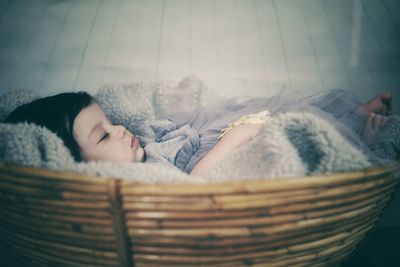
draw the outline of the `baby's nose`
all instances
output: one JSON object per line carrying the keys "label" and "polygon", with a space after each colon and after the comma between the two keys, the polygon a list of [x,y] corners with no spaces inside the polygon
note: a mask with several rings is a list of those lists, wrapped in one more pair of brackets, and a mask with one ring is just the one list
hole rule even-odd
{"label": "baby's nose", "polygon": [[115,126],[114,131],[115,136],[121,138],[121,139],[125,137],[127,133],[127,131],[125,127],[120,125],[116,125],[118,126]]}
{"label": "baby's nose", "polygon": [[120,131],[121,138],[124,138],[126,136],[127,132],[126,128],[122,126],[122,129]]}

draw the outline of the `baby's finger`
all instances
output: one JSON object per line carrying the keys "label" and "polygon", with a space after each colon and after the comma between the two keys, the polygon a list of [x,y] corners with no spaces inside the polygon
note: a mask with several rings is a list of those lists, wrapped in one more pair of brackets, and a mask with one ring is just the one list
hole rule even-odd
{"label": "baby's finger", "polygon": [[377,114],[375,117],[374,124],[374,129],[376,129],[376,130],[380,129],[381,121],[383,120],[385,116]]}
{"label": "baby's finger", "polygon": [[388,118],[387,116],[383,116],[383,117],[380,122],[379,129],[383,129],[387,122]]}
{"label": "baby's finger", "polygon": [[364,126],[365,126],[366,130],[368,128],[372,128],[372,124],[374,117],[373,113],[370,113],[368,116]]}
{"label": "baby's finger", "polygon": [[380,122],[380,116],[381,115],[372,113],[371,116],[372,117],[371,120],[371,126],[369,126],[373,129],[378,129]]}

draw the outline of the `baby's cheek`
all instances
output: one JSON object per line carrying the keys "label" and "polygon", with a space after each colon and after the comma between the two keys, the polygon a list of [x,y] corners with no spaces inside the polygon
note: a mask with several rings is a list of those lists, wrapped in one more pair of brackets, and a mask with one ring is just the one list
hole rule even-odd
{"label": "baby's cheek", "polygon": [[123,154],[124,156],[124,161],[126,161],[130,162],[134,161],[134,157],[135,158],[133,149],[130,147],[126,148],[125,149],[125,150]]}

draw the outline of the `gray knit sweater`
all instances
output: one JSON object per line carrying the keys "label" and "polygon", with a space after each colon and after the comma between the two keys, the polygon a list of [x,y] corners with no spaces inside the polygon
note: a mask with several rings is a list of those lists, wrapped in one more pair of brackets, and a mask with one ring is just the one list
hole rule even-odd
{"label": "gray knit sweater", "polygon": [[150,125],[154,132],[156,137],[156,142],[149,143],[144,147],[146,158],[145,162],[159,162],[171,167],[175,167],[183,171],[193,155],[197,150],[199,146],[199,133],[188,125],[185,125],[178,128],[175,122],[167,120],[162,120]]}

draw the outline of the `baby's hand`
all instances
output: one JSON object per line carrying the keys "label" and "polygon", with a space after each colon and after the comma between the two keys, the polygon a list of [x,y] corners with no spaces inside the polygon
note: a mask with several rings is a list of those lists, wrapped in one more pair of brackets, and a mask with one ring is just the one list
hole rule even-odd
{"label": "baby's hand", "polygon": [[221,138],[220,142],[229,142],[231,147],[234,148],[247,141],[258,133],[262,125],[263,124],[244,124],[236,126],[229,131]]}
{"label": "baby's hand", "polygon": [[262,124],[245,124],[236,126],[227,132],[215,146],[200,160],[192,170],[191,175],[200,176],[206,173],[226,156],[233,152],[235,148],[242,144],[246,142],[257,134],[261,128]]}

